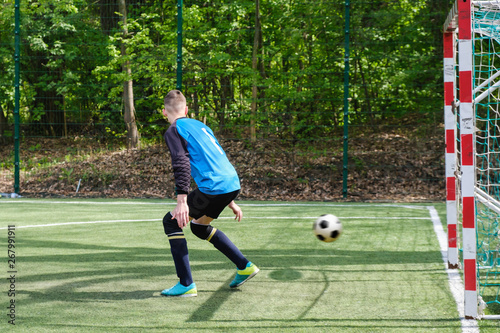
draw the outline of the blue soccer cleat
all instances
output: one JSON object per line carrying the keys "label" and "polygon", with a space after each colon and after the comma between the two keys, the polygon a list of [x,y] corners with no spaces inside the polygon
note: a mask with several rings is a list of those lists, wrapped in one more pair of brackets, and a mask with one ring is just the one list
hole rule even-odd
{"label": "blue soccer cleat", "polygon": [[240,286],[254,276],[259,272],[259,268],[251,262],[248,262],[248,263],[245,269],[241,270],[237,269],[237,271],[236,275],[234,279],[229,285],[231,288],[239,287]]}
{"label": "blue soccer cleat", "polygon": [[179,281],[176,285],[168,289],[163,290],[160,295],[171,297],[193,297],[197,296],[197,290],[196,285],[194,282],[190,285],[186,287],[187,286],[183,286]]}

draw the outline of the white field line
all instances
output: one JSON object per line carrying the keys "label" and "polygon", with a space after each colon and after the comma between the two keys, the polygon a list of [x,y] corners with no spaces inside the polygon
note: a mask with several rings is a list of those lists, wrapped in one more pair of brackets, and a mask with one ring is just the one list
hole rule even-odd
{"label": "white field line", "polygon": [[440,247],[442,257],[448,277],[450,290],[456,302],[461,322],[462,330],[463,333],[476,333],[480,332],[478,324],[476,320],[465,319],[464,310],[464,287],[458,269],[448,269],[447,264],[447,237],[442,225],[436,209],[432,206],[426,207],[429,211],[434,228]]}
{"label": "white field line", "polygon": [[[50,227],[71,225],[94,224],[117,223],[144,222],[157,222],[163,220],[158,218],[159,219],[133,219],[127,220],[123,219],[119,220],[107,220],[87,221],[65,222],[56,223],[48,224],[30,225],[22,226],[16,226],[16,229],[25,228],[33,228]],[[317,216],[312,217],[304,216],[287,217],[281,216],[265,216],[263,217],[244,217],[244,219],[261,220],[266,220],[273,219],[277,220],[281,219],[288,220],[311,220],[307,222],[317,219]],[[340,220],[355,219],[373,219],[396,220],[428,220],[428,217],[368,217],[339,217]],[[218,221],[219,220],[234,220],[234,217],[219,217]],[[8,229],[8,227],[1,227],[0,230],[4,230]]]}
{"label": "white field line", "polygon": [[[50,224],[31,225],[21,226],[15,226],[16,229],[25,228],[33,228],[50,227],[61,226],[72,225],[93,224],[116,223],[142,222],[146,222],[161,221],[161,219],[139,219],[137,220],[111,220],[91,221],[69,222],[56,223]],[[8,229],[10,227],[2,227],[0,230]]]}
{"label": "white field line", "polygon": [[176,202],[172,201],[173,202],[144,202],[124,201],[110,202],[88,201],[57,201],[35,200],[13,199],[0,199],[0,204],[13,204],[17,203],[20,204],[24,203],[37,204],[66,204],[89,205],[176,205]]}
{"label": "white field line", "polygon": [[[369,207],[391,207],[413,209],[426,209],[426,206],[398,205],[400,204],[367,204],[363,203],[359,204],[354,203],[352,204],[340,204],[318,203],[316,204],[304,203],[244,203],[236,202],[241,206],[268,207],[278,207],[282,206],[289,207],[297,206],[308,207],[354,207],[358,206]],[[82,201],[54,201],[36,200],[14,199],[1,199],[0,204],[19,203],[52,204],[76,204],[80,205],[84,204],[91,205],[176,205],[176,202],[136,202],[132,201],[112,202]]]}

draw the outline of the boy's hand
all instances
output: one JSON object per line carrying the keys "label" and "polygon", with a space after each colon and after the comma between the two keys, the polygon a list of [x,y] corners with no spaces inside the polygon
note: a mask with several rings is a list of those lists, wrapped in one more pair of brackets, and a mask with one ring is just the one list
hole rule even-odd
{"label": "boy's hand", "polygon": [[243,216],[243,214],[241,209],[233,200],[228,206],[233,212],[235,215],[235,220],[237,220],[240,222]]}
{"label": "boy's hand", "polygon": [[178,225],[181,229],[185,227],[189,222],[189,208],[187,204],[187,195],[185,194],[179,194],[177,198],[177,205],[171,214],[172,214],[172,218],[177,220]]}

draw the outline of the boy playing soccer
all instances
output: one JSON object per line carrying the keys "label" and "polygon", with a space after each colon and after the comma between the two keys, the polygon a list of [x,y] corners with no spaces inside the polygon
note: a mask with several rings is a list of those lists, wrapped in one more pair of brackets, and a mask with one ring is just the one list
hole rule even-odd
{"label": "boy playing soccer", "polygon": [[[165,296],[175,296],[182,297],[197,296],[197,290],[192,278],[189,261],[187,243],[182,229],[189,224],[193,234],[202,239],[209,241],[217,249],[230,259],[237,267],[236,276],[229,286],[233,288],[238,287],[258,273],[259,269],[245,258],[241,252],[229,239],[223,232],[211,226],[211,222],[216,219],[226,206],[234,212],[236,220],[240,221],[243,215],[241,209],[234,201],[240,191],[240,183],[239,178],[234,168],[216,139],[211,129],[198,120],[186,118],[188,110],[184,96],[179,90],[172,90],[165,96],[163,113],[171,124],[163,136],[170,151],[175,180],[177,197],[177,205],[173,211],[167,213],[163,219],[164,232],[168,237],[177,275],[180,280],[176,285],[160,293]],[[199,188],[189,193],[191,175]]]}

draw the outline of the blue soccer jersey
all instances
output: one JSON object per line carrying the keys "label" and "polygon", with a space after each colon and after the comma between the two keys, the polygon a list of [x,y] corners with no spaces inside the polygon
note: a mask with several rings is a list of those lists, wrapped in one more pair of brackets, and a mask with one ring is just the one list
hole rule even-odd
{"label": "blue soccer jersey", "polygon": [[229,161],[224,151],[218,142],[210,128],[198,120],[186,118],[179,118],[169,127],[164,136],[165,141],[171,153],[172,163],[176,185],[176,190],[178,194],[186,194],[189,192],[190,176],[192,176],[200,191],[206,194],[216,195],[232,192],[240,189],[240,183],[239,178],[233,166]]}

